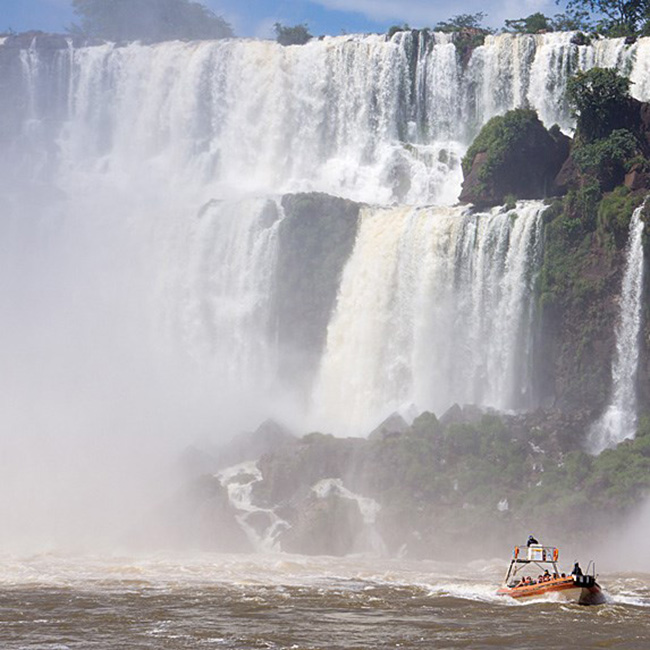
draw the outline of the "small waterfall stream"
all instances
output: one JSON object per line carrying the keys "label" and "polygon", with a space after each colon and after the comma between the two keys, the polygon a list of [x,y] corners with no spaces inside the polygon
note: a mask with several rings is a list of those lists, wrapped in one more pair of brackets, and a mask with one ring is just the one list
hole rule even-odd
{"label": "small waterfall stream", "polygon": [[644,269],[644,261],[642,239],[644,224],[641,217],[646,201],[634,211],[630,224],[629,235],[626,253],[626,262],[620,299],[620,315],[616,330],[616,348],[612,368],[612,390],[610,403],[603,415],[592,425],[589,436],[589,448],[592,453],[596,454],[635,435],[637,423],[637,401],[636,384],[639,354],[639,339],[642,317],[642,296]]}

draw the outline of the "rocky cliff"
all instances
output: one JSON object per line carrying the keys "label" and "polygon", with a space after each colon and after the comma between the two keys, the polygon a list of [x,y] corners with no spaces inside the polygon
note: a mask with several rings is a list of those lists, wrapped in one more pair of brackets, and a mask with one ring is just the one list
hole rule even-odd
{"label": "rocky cliff", "polygon": [[[561,544],[588,538],[595,542],[625,520],[650,490],[650,420],[643,419],[637,438],[595,457],[585,453],[578,443],[587,421],[578,413],[571,415],[548,409],[525,415],[500,415],[456,405],[440,418],[425,412],[404,429],[399,418],[392,418],[371,438],[340,438],[312,433],[292,444],[262,455],[251,469],[242,469],[237,482],[250,485],[250,497],[244,510],[237,510],[237,503],[211,513],[215,521],[223,521],[225,540],[233,540],[232,511],[245,519],[249,546],[307,554],[343,555],[358,552],[441,559],[503,551],[503,538],[523,537],[533,529]],[[226,473],[215,477],[202,477],[190,491],[201,498],[183,514],[184,527],[191,532],[200,524],[205,501],[202,495],[218,491]],[[219,549],[227,541],[214,537],[213,542]],[[480,549],[472,548],[476,539],[481,539]]]}

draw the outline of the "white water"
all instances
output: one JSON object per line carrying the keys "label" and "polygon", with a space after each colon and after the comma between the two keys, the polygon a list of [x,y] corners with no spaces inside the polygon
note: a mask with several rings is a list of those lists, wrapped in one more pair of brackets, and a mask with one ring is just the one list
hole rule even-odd
{"label": "white water", "polygon": [[[227,489],[229,501],[236,512],[237,520],[255,549],[259,551],[280,551],[278,536],[290,527],[288,523],[277,515],[274,509],[266,509],[253,504],[253,489],[255,484],[263,480],[262,474],[255,461],[242,463],[226,469],[217,475],[223,487]],[[250,523],[249,518],[255,516],[260,519],[267,521],[267,526],[255,526]]]}
{"label": "white water", "polygon": [[[196,408],[197,395],[210,404],[210,418],[228,408],[251,419],[261,417],[251,403],[279,404],[276,372],[279,364],[273,308],[281,217],[269,221],[265,200],[287,192],[318,190],[368,203],[353,255],[347,264],[314,386],[298,387],[313,396],[313,426],[364,433],[391,411],[410,403],[439,412],[454,402],[470,402],[506,409],[534,407],[531,290],[539,253],[539,204],[520,205],[514,223],[507,214],[471,216],[452,206],[461,188],[460,156],[486,119],[519,105],[536,108],[547,125],[557,122],[567,131],[573,124],[561,94],[571,72],[595,65],[615,65],[632,75],[634,95],[649,99],[650,38],[626,47],[622,39],[595,41],[592,46],[573,46],[569,34],[490,36],[463,66],[448,36],[417,37],[404,31],[389,41],[378,35],[325,38],[302,47],[283,48],[272,42],[235,40],[217,42],[108,45],[52,52],[33,47],[19,54],[0,105],[2,116],[0,172],[4,247],[30,269],[7,262],[0,305],[9,314],[18,295],[26,295],[33,338],[49,341],[46,323],[62,322],[60,337],[52,344],[66,364],[58,339],[77,340],[80,327],[94,350],[118,342],[122,356],[90,355],[91,373],[136,394],[122,357],[137,358],[149,375],[174,377],[181,388],[168,391],[188,408]],[[1,347],[10,349],[26,330],[18,325]],[[43,237],[14,237],[14,230],[47,232]],[[22,364],[26,387],[39,386]],[[102,312],[85,327],[69,324]],[[37,290],[24,292],[27,276]],[[100,386],[97,401],[108,402]],[[231,418],[218,428],[231,429]]]}
{"label": "white water", "polygon": [[573,126],[563,93],[567,78],[579,68],[612,64],[631,74],[634,95],[645,100],[649,95],[647,76],[649,38],[627,47],[621,39],[595,41],[592,46],[573,46],[570,33],[489,36],[464,67],[447,35],[416,37],[405,31],[388,41],[380,35],[331,37],[296,48],[283,48],[270,41],[171,42],[156,45],[98,46],[50,53],[33,48],[20,53],[22,80],[12,89],[21,107],[12,139],[33,155],[31,173],[54,173],[56,183],[67,192],[89,182],[132,188],[138,186],[193,193],[199,201],[241,193],[281,193],[314,189],[372,203],[453,203],[461,186],[460,156],[487,119],[519,105],[536,108],[547,126],[557,122],[567,131]]}
{"label": "white water", "polygon": [[620,297],[620,314],[616,329],[616,348],[612,366],[612,391],[609,405],[604,413],[592,427],[589,436],[589,446],[592,453],[596,454],[635,435],[637,423],[637,399],[636,384],[639,356],[639,340],[642,318],[642,296],[644,277],[644,260],[642,239],[644,226],[641,216],[646,202],[634,211],[630,224],[625,267]]}
{"label": "white water", "polygon": [[532,401],[531,368],[532,291],[541,249],[541,203],[527,202],[509,212],[497,209],[485,214],[471,214],[465,209],[403,208],[365,209],[355,248],[343,276],[337,308],[328,330],[327,345],[314,394],[315,412],[337,432],[364,433],[390,413],[408,404],[440,413],[456,401],[505,409],[520,408]]}

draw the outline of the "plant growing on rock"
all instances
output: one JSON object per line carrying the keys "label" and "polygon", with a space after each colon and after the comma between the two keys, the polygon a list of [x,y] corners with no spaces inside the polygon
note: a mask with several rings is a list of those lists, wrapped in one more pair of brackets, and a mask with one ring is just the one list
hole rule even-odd
{"label": "plant growing on rock", "polygon": [[595,67],[587,71],[580,71],[568,80],[566,92],[569,103],[572,108],[577,119],[577,138],[584,142],[591,142],[597,139],[606,137],[615,129],[621,112],[621,107],[625,105],[629,97],[630,79],[619,74],[615,69]]}

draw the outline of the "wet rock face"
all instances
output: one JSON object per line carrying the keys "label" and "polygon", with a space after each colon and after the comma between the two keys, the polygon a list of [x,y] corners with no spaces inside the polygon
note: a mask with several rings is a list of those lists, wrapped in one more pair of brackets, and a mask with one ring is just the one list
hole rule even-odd
{"label": "wet rock face", "polygon": [[468,151],[463,163],[464,180],[459,201],[472,203],[479,207],[488,207],[504,203],[509,196],[518,199],[540,199],[553,194],[555,189],[554,180],[569,153],[570,139],[562,134],[557,126],[547,130],[532,110],[517,109],[491,119],[483,128]]}
{"label": "wet rock face", "polygon": [[254,496],[259,505],[272,506],[283,504],[295,504],[306,496],[313,485],[322,480],[331,478],[344,480],[351,490],[355,488],[354,477],[358,459],[362,458],[366,440],[353,438],[341,439],[318,433],[312,433],[304,437],[295,445],[266,454],[260,458],[258,465],[263,477],[263,482],[255,486]]}
{"label": "wet rock face", "polygon": [[247,461],[256,460],[266,454],[283,449],[286,446],[297,444],[297,439],[287,428],[273,420],[267,419],[255,431],[242,433],[234,437],[214,453],[216,468],[222,468],[232,466]]}
{"label": "wet rock face", "polygon": [[363,519],[358,504],[352,500],[333,493],[323,498],[312,493],[304,502],[292,527],[281,536],[280,543],[283,551],[311,555],[324,555],[343,556],[353,551],[356,539],[361,535],[364,525]]}
{"label": "wet rock face", "polygon": [[277,327],[283,365],[280,370],[282,376],[290,378],[294,384],[297,377],[310,380],[316,369],[324,345],[327,328],[334,305],[344,266],[350,256],[355,239],[361,204],[322,193],[284,195],[281,203],[285,214],[279,230],[279,254],[277,270]]}

